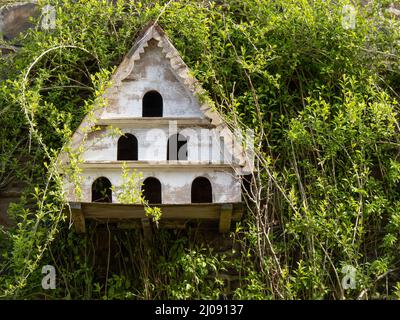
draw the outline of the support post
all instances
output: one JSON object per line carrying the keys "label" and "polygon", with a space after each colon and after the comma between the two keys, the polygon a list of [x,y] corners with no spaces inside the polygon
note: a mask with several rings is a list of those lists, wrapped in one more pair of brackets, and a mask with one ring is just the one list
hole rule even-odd
{"label": "support post", "polygon": [[219,224],[219,232],[221,233],[225,233],[229,231],[230,229],[232,216],[233,206],[232,204],[224,204],[221,206],[221,210]]}
{"label": "support post", "polygon": [[85,220],[80,202],[70,202],[70,206],[71,210],[73,224],[74,224],[75,231],[79,234],[86,233]]}

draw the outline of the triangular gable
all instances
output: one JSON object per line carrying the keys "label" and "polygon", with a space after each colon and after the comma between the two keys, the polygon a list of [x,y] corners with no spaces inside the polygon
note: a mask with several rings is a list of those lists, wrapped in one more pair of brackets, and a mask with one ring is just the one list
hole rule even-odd
{"label": "triangular gable", "polygon": [[[71,145],[72,150],[79,148],[84,140],[85,135],[91,127],[95,126],[97,121],[101,116],[105,109],[110,107],[113,102],[112,97],[118,92],[118,88],[126,81],[129,81],[135,66],[135,62],[139,60],[147,47],[150,40],[155,39],[165,56],[169,61],[170,67],[176,78],[185,88],[189,92],[199,101],[200,109],[203,114],[224,138],[225,146],[228,150],[235,150],[234,158],[236,163],[243,167],[248,167],[244,170],[248,173],[251,168],[241,145],[236,142],[233,134],[217,111],[215,111],[209,101],[202,102],[197,97],[206,95],[205,91],[191,74],[189,69],[180,56],[179,53],[169,40],[165,33],[158,24],[151,22],[140,32],[134,44],[114,73],[111,78],[112,85],[105,92],[103,97],[108,101],[108,105],[103,108],[99,108],[90,115],[86,116],[78,128],[72,136]],[[60,155],[61,164],[64,165],[69,162],[68,153],[62,152]],[[231,148],[233,144],[236,148]]]}

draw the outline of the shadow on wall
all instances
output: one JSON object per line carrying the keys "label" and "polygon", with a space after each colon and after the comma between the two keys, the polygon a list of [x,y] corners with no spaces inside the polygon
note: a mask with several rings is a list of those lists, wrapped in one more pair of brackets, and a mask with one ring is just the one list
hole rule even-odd
{"label": "shadow on wall", "polygon": [[25,186],[23,184],[19,183],[10,183],[6,188],[5,190],[0,191],[0,225],[7,227],[11,227],[12,226],[12,222],[9,218],[7,214],[8,209],[10,204],[14,202],[19,202],[22,194],[22,190],[23,190]]}
{"label": "shadow on wall", "polygon": [[11,224],[9,219],[7,215],[7,210],[10,203],[11,202],[16,201],[14,200],[4,199],[0,199],[0,226],[4,226],[7,227]]}

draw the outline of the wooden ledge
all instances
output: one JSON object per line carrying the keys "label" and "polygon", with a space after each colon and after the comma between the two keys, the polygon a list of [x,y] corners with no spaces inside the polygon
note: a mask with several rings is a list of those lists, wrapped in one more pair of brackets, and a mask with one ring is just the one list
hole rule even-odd
{"label": "wooden ledge", "polygon": [[[171,223],[176,224],[178,229],[182,225],[191,220],[210,220],[219,221],[219,230],[222,234],[230,230],[231,221],[239,221],[242,216],[244,208],[242,203],[215,203],[193,204],[159,204],[155,206],[160,208],[162,213],[161,221],[166,223],[171,228]],[[85,202],[79,203],[71,201],[70,205],[75,228],[78,233],[85,233],[85,219],[98,220],[96,221],[120,222],[136,220],[142,222],[146,219],[145,211],[143,205],[137,204],[98,203]]]}
{"label": "wooden ledge", "polygon": [[170,168],[174,170],[181,168],[195,167],[196,168],[225,168],[240,167],[240,164],[220,163],[204,161],[178,161],[174,160],[152,161],[103,161],[100,160],[96,161],[86,161],[79,165],[81,167],[87,169],[121,169],[124,162],[128,168],[163,168],[167,169]]}

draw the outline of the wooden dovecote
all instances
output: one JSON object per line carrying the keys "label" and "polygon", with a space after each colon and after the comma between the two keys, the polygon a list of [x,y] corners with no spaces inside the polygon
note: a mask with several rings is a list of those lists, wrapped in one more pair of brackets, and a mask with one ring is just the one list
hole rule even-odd
{"label": "wooden dovecote", "polygon": [[[69,203],[75,227],[78,232],[85,232],[85,220],[91,219],[118,223],[120,227],[143,227],[144,221],[148,227],[143,204],[137,203],[120,203],[118,193],[123,183],[122,167],[141,173],[141,183],[138,187],[150,205],[160,207],[162,214],[159,226],[170,228],[184,227],[187,221],[208,220],[218,221],[220,232],[228,232],[231,222],[240,219],[243,209],[241,195],[241,176],[248,167],[242,148],[217,112],[208,103],[202,103],[199,97],[203,91],[161,28],[156,24],[151,23],[143,29],[132,47],[112,76],[112,83],[103,96],[106,105],[95,110],[93,114],[86,117],[73,135],[69,150],[81,150],[81,160],[78,164],[79,169],[80,193],[66,170],[64,176],[64,190]],[[70,152],[63,152],[60,156],[60,168],[68,168],[71,162]],[[97,127],[96,131],[90,132],[91,127]],[[115,128],[120,134],[111,133]]]}

